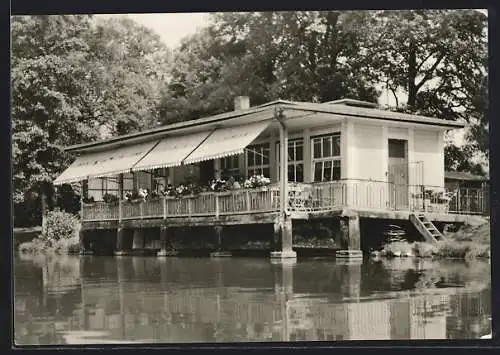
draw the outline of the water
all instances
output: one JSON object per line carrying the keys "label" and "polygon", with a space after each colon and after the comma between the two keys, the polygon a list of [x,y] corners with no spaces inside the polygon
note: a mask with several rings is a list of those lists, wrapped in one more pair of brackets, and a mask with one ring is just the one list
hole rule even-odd
{"label": "water", "polygon": [[49,259],[17,256],[15,260],[15,345],[68,344],[232,342],[243,341],[311,341],[423,339],[463,339],[478,338],[491,332],[491,288],[489,263],[400,259],[389,261],[365,261],[362,265],[326,259],[298,260],[296,264],[273,264],[267,259],[226,258],[222,259],[196,258],[114,257],[54,257]]}

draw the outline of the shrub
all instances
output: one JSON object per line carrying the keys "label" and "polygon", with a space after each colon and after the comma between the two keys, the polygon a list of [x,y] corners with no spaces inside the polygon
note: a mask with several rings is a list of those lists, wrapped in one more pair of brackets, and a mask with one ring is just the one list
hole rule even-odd
{"label": "shrub", "polygon": [[48,213],[45,230],[36,238],[29,242],[22,243],[19,247],[19,251],[23,253],[53,253],[62,254],[75,253],[79,252],[79,240],[78,236],[79,222],[78,218],[71,214],[57,210]]}
{"label": "shrub", "polygon": [[46,220],[46,227],[41,236],[40,237],[41,240],[52,242],[58,241],[62,239],[71,239],[76,236],[79,224],[79,221],[77,217],[69,213],[57,210],[48,212]]}
{"label": "shrub", "polygon": [[431,257],[436,253],[437,247],[434,245],[429,243],[421,242],[415,242],[412,247],[413,254],[416,256],[421,257]]}

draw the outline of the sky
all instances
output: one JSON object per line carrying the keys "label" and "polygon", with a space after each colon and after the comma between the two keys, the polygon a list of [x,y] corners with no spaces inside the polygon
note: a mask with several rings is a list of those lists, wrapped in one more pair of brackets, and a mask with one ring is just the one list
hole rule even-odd
{"label": "sky", "polygon": [[97,15],[101,17],[128,17],[140,24],[151,29],[158,34],[164,43],[171,49],[173,49],[179,45],[182,38],[195,33],[198,28],[202,27],[208,23],[208,13],[160,13],[158,14],[138,14],[116,15]]}

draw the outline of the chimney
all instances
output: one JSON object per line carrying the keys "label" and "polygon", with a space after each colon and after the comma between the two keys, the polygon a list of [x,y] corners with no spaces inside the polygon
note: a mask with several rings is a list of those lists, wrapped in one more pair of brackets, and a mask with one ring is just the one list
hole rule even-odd
{"label": "chimney", "polygon": [[250,108],[250,100],[248,96],[238,96],[234,98],[234,110],[236,111],[241,110],[245,110]]}

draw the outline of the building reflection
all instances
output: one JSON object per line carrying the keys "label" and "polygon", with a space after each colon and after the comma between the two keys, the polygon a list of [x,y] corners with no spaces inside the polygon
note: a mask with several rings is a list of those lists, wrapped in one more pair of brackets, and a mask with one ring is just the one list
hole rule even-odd
{"label": "building reflection", "polygon": [[107,258],[85,257],[68,264],[48,267],[24,264],[17,266],[18,271],[26,276],[16,289],[16,338],[19,344],[64,343],[63,332],[98,332],[108,340],[125,341],[142,341],[164,343],[256,341],[309,341],[426,339],[473,338],[489,333],[490,326],[487,319],[491,313],[490,288],[485,286],[482,291],[472,292],[459,288],[407,289],[400,287],[414,278],[414,287],[421,277],[407,276],[420,273],[415,268],[397,271],[402,275],[394,278],[394,269],[376,273],[395,279],[390,282],[381,280],[378,286],[370,282],[371,275],[365,264],[338,264],[330,262],[320,263],[274,264],[260,260],[151,258],[133,257]]}

